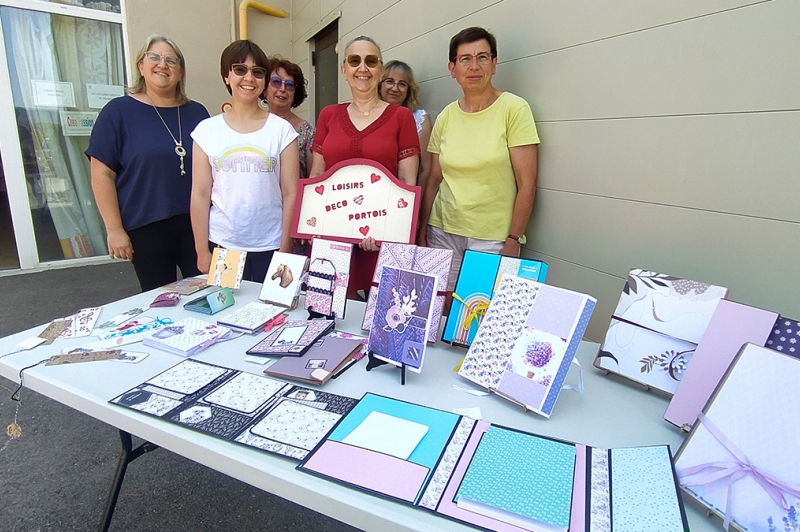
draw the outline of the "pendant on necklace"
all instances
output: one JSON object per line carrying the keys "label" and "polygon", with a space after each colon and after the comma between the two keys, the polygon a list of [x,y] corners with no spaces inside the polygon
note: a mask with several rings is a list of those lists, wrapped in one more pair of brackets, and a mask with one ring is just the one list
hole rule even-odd
{"label": "pendant on necklace", "polygon": [[369,116],[370,112],[371,111],[365,111],[367,112],[363,112],[363,115],[366,116],[364,117]]}
{"label": "pendant on necklace", "polygon": [[175,153],[180,157],[185,157],[187,153],[184,147],[180,143],[176,145],[175,149]]}

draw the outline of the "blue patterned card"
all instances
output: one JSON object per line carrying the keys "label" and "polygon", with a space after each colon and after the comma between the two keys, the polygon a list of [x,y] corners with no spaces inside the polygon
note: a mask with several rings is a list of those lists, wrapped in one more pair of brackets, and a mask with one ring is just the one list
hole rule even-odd
{"label": "blue patterned card", "polygon": [[796,358],[800,358],[800,323],[796,320],[789,319],[783,316],[779,316],[766,343],[766,347],[778,351]]}
{"label": "blue patterned card", "polygon": [[417,372],[421,370],[430,321],[433,300],[437,290],[435,276],[402,269],[384,266],[381,275],[372,326],[369,337],[368,346],[375,357],[398,366],[402,364]]}
{"label": "blue patterned card", "polygon": [[456,502],[462,505],[462,499],[520,516],[529,520],[567,529],[569,525],[575,462],[575,445],[498,427],[492,425],[483,436],[456,495]]}

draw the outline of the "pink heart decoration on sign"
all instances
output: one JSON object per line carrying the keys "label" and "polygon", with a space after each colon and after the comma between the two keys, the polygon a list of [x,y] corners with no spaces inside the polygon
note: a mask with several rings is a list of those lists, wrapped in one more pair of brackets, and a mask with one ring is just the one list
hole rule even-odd
{"label": "pink heart decoration on sign", "polygon": [[380,176],[374,173],[372,173],[370,179],[371,179],[371,183],[374,183],[380,180],[381,178]]}
{"label": "pink heart decoration on sign", "polygon": [[369,226],[368,225],[359,228],[360,233],[365,236],[368,234],[369,230]]}
{"label": "pink heart decoration on sign", "polygon": [[315,187],[315,190],[318,194],[322,195],[324,191],[324,185],[320,185]]}
{"label": "pink heart decoration on sign", "polygon": [[314,227],[316,226],[316,217],[311,217],[311,218],[307,220],[307,225]]}
{"label": "pink heart decoration on sign", "polygon": [[364,196],[363,195],[359,195],[355,197],[353,201],[357,204],[361,205],[362,204],[364,200]]}
{"label": "pink heart decoration on sign", "polygon": [[408,203],[402,198],[401,197],[398,201],[398,208],[406,208],[408,205]]}

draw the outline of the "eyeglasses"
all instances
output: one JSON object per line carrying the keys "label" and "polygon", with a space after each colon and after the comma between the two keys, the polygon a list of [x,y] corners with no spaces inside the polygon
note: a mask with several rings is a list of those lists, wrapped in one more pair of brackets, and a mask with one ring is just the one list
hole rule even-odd
{"label": "eyeglasses", "polygon": [[286,91],[290,92],[295,90],[296,86],[294,81],[289,79],[285,80],[277,76],[270,77],[270,85],[274,88],[279,89],[283,86]]}
{"label": "eyeglasses", "polygon": [[381,82],[387,87],[395,87],[399,90],[403,91],[408,90],[409,86],[407,82],[400,80],[395,80],[392,78],[386,78]]}
{"label": "eyeglasses", "polygon": [[162,58],[167,66],[173,68],[180,66],[180,61],[178,57],[169,55],[162,55],[156,52],[148,51],[145,52],[145,56],[149,62],[155,65],[161,64]]}
{"label": "eyeglasses", "polygon": [[257,79],[264,79],[267,74],[267,69],[262,67],[257,66],[249,67],[244,64],[233,64],[231,67],[231,71],[236,75],[240,77],[244,77],[248,72],[248,71],[252,73],[253,77]]}
{"label": "eyeglasses", "polygon": [[486,52],[482,52],[477,54],[464,54],[456,56],[455,61],[453,61],[463,67],[467,67],[472,64],[473,60],[477,60],[478,66],[486,66],[490,64],[494,56],[490,53]]}
{"label": "eyeglasses", "polygon": [[367,67],[371,68],[375,68],[381,63],[381,59],[375,55],[367,55],[362,59],[361,55],[355,54],[351,54],[347,56],[346,61],[351,67],[357,67],[361,65],[363,60]]}

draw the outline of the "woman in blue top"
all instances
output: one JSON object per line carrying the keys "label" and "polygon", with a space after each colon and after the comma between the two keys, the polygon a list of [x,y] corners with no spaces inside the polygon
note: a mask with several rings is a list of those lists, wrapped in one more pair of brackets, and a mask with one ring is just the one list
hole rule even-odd
{"label": "woman in blue top", "polygon": [[183,277],[199,275],[189,214],[192,171],[192,143],[189,133],[210,114],[201,104],[188,100],[185,91],[185,59],[179,48],[168,37],[152,35],[136,57],[137,70],[127,95],[110,101],[99,114],[86,153],[90,158],[92,186],[96,202],[106,228],[109,255],[113,258],[131,260],[143,292],[177,280],[176,266],[180,268]]}

